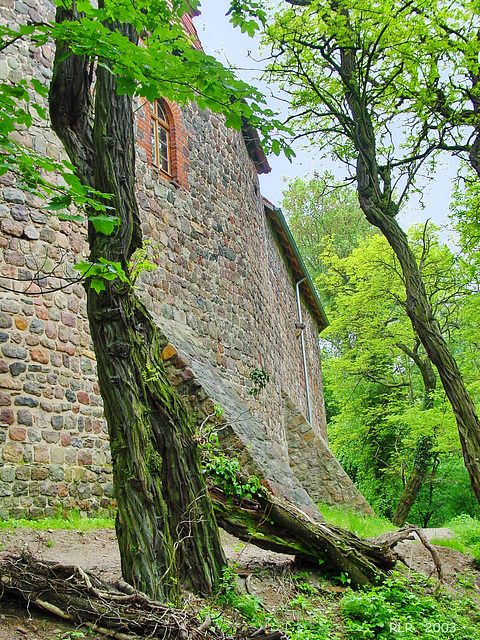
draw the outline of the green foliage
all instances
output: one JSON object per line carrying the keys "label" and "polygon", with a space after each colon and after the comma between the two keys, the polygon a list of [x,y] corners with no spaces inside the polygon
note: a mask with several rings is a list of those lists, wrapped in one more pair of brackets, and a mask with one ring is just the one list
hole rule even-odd
{"label": "green foliage", "polygon": [[213,409],[213,413],[206,418],[195,435],[195,441],[201,446],[202,464],[204,473],[208,475],[215,485],[222,489],[226,495],[240,499],[245,498],[249,499],[262,496],[265,490],[261,485],[259,478],[253,475],[246,476],[242,471],[238,459],[226,455],[220,446],[216,423],[209,425],[209,419],[220,419],[225,410],[217,403]]}
{"label": "green foliage", "polygon": [[428,526],[435,527],[442,526],[458,514],[467,513],[473,517],[480,517],[480,507],[472,491],[469,477],[464,465],[460,450],[442,455],[433,482],[432,496],[428,481],[422,489],[408,517],[409,522],[415,522],[424,526],[425,513],[432,513],[428,522]]}
{"label": "green foliage", "polygon": [[[268,626],[272,629],[280,629],[292,640],[396,640],[400,637],[409,640],[429,640],[433,637],[449,639],[480,640],[480,608],[470,599],[456,595],[455,599],[449,594],[433,597],[433,581],[417,574],[409,575],[395,573],[381,585],[354,591],[348,587],[343,595],[312,586],[306,579],[307,574],[303,572],[290,576],[296,588],[290,599],[273,614],[267,612],[258,598],[239,592],[237,585],[236,566],[231,566],[224,570],[223,576],[214,604],[223,607],[220,615],[210,608],[209,613],[214,620],[221,620],[220,625],[229,635],[232,631],[232,624],[226,621],[233,611],[238,626],[238,613],[245,623],[259,627]],[[472,575],[465,573],[457,577],[460,584],[469,589],[473,584]]]}
{"label": "green foliage", "polygon": [[[322,334],[323,373],[329,412],[329,429],[331,446],[341,463],[377,512],[392,517],[403,486],[419,456],[422,443],[431,446],[435,468],[423,459],[429,471],[434,468],[439,477],[430,474],[409,519],[422,525],[430,519],[437,524],[454,514],[454,505],[464,500],[471,505],[471,492],[458,467],[460,447],[454,416],[442,391],[430,392],[431,408],[426,409],[426,386],[419,364],[426,362],[426,356],[404,311],[405,295],[401,270],[393,253],[382,236],[375,235],[365,239],[344,258],[327,251],[322,254],[326,268],[316,281],[330,299],[330,325]],[[478,332],[472,311],[469,335],[462,320],[465,307],[476,301],[475,286],[470,267],[439,241],[438,231],[434,226],[412,228],[409,232],[410,243],[422,265],[423,278],[443,328],[456,352],[465,354],[468,343]],[[445,473],[448,468],[458,477],[457,488],[463,487],[458,501]],[[471,365],[468,380],[472,389],[479,377],[475,367]]]}
{"label": "green foliage", "polygon": [[466,570],[457,574],[457,582],[468,589],[476,589],[477,586],[476,581],[476,576],[475,572]]}
{"label": "green foliage", "polygon": [[[246,120],[260,131],[266,148],[271,148],[273,139],[271,134],[276,127],[283,132],[288,131],[269,108],[265,107],[265,99],[261,92],[235,77],[234,72],[192,45],[194,44],[181,23],[183,13],[189,10],[186,2],[175,2],[171,8],[165,0],[146,1],[142,0],[133,5],[125,0],[106,0],[104,8],[97,8],[95,3],[85,0],[77,3],[77,10],[83,14],[79,20],[67,20],[62,23],[41,23],[36,25],[20,26],[16,29],[5,27],[0,28],[1,43],[4,49],[20,39],[39,47],[51,39],[68,43],[73,54],[87,56],[93,60],[106,60],[116,76],[120,93],[140,96],[150,101],[161,96],[183,105],[195,101],[201,109],[208,108],[215,112],[225,114],[227,125],[240,129]],[[16,124],[30,124],[31,116],[25,109],[14,107],[19,100],[29,101],[23,84],[18,86],[0,85],[0,104],[7,103],[10,115],[2,118],[2,128],[8,134]],[[230,9],[233,22],[251,34],[266,17],[258,2],[249,8],[246,3],[233,0]],[[142,36],[142,43],[138,45],[119,33],[108,28],[108,20],[131,23]],[[284,138],[275,141],[275,146],[291,153]],[[38,84],[32,88],[46,95],[45,88]],[[30,150],[23,148],[23,152],[28,155]]]}
{"label": "green foliage", "polygon": [[83,278],[87,279],[93,289],[98,293],[105,290],[105,281],[112,281],[118,278],[121,282],[128,283],[130,282],[127,275],[119,262],[115,262],[101,257],[98,262],[83,261],[75,265],[74,269],[80,272]]}
{"label": "green foliage", "polygon": [[[416,22],[414,13],[399,2],[387,3],[349,2],[333,5],[327,0],[316,0],[306,6],[289,6],[284,2],[266,31],[266,43],[273,52],[268,77],[287,89],[293,111],[289,122],[315,146],[317,152],[332,153],[344,163],[353,165],[360,150],[356,148],[358,130],[355,126],[350,101],[346,98],[350,91],[362,104],[363,114],[373,114],[372,132],[377,142],[378,165],[392,172],[391,183],[385,185],[388,190],[399,175],[408,175],[424,158],[415,159],[415,151],[424,150],[424,138],[421,134],[421,123],[409,122],[407,127],[402,116],[412,103],[409,99],[415,83],[409,75],[417,46],[423,35],[415,31]],[[346,61],[345,53],[350,54],[351,74],[345,73],[340,64]],[[396,137],[390,136],[390,127],[394,121],[396,128]],[[426,7],[425,0],[416,3],[420,11]],[[408,14],[408,24],[401,19]],[[407,158],[411,158],[410,162],[397,162]]]}
{"label": "green foliage", "polygon": [[230,4],[230,8],[227,14],[231,16],[230,21],[234,27],[240,27],[242,32],[243,33],[247,32],[250,37],[254,36],[256,31],[266,24],[266,14],[262,7],[262,4],[255,2],[246,2],[242,0],[231,0]]}
{"label": "green foliage", "polygon": [[[311,179],[305,180],[299,177],[287,181],[287,185],[283,193],[282,208],[288,220],[292,232],[310,273],[315,281],[321,274],[328,270],[329,265],[323,254],[330,254],[343,258],[347,257],[358,244],[374,233],[373,227],[368,224],[358,204],[357,194],[351,187],[336,181],[331,173],[327,171],[320,175],[315,172]],[[323,289],[323,297],[328,303],[330,298],[329,292]]]}
{"label": "green foliage", "polygon": [[149,253],[152,247],[152,243],[151,240],[146,240],[140,248],[136,249],[128,265],[129,279],[134,286],[138,278],[143,272],[152,272],[157,266],[151,261]]}
{"label": "green foliage", "polygon": [[[19,44],[32,51],[52,41],[68,46],[73,55],[88,57],[92,65],[107,66],[116,77],[119,93],[144,98],[151,101],[161,96],[182,105],[194,102],[202,109],[208,108],[225,116],[226,125],[240,130],[247,122],[259,131],[265,149],[277,154],[282,150],[288,155],[292,155],[284,134],[289,131],[268,107],[262,93],[237,78],[233,71],[199,49],[181,22],[183,14],[198,6],[198,1],[139,0],[133,4],[127,0],[106,0],[99,9],[97,2],[81,0],[76,3],[78,19],[22,25],[0,26],[0,49],[8,53],[9,48]],[[16,179],[16,186],[29,194],[45,200],[45,208],[63,220],[82,223],[85,216],[96,231],[107,236],[113,234],[120,223],[110,196],[83,186],[72,162],[54,160],[46,154],[36,152],[25,143],[23,132],[34,126],[48,127],[45,105],[49,87],[35,79],[29,81],[22,79],[16,83],[0,82],[0,176],[10,172]],[[233,23],[251,34],[265,21],[265,15],[259,3],[248,4],[234,0],[230,6]],[[84,263],[76,268],[89,278],[90,285],[98,292],[105,288],[104,280],[119,278],[123,282],[128,276],[114,263]],[[108,26],[113,21],[129,23],[143,36],[139,44]],[[132,283],[140,271],[151,267],[142,259],[132,274]],[[274,139],[273,130],[281,131],[281,137]],[[62,7],[65,3],[60,0],[56,4]]]}
{"label": "green foliage", "polygon": [[220,453],[208,458],[204,463],[204,467],[205,471],[216,485],[224,491],[226,495],[237,498],[248,498],[250,499],[263,494],[264,490],[257,476],[250,476],[246,477],[242,474],[239,461]]}
{"label": "green foliage", "polygon": [[379,536],[384,533],[397,529],[392,523],[385,518],[380,516],[367,516],[357,512],[353,509],[343,509],[322,503],[318,505],[320,511],[325,518],[326,522],[351,531],[362,538],[371,538]]}
{"label": "green foliage", "polygon": [[58,636],[57,635],[57,640],[80,640],[87,637],[85,633],[81,631],[77,630],[73,631],[69,631],[65,632]]}
{"label": "green foliage", "polygon": [[[107,224],[104,220],[115,220],[110,216],[106,216],[108,196],[82,185],[75,173],[73,165],[66,161],[57,161],[24,145],[21,136],[13,135],[18,129],[22,131],[34,125],[47,126],[46,110],[43,104],[48,92],[48,88],[35,79],[28,80],[22,79],[16,84],[0,83],[0,168],[0,176],[9,172],[17,178],[16,186],[29,194],[45,199],[45,209],[56,213],[70,207],[73,203],[81,211],[88,210],[95,223],[99,225]],[[35,31],[33,25],[19,25],[17,32],[0,25],[0,40],[15,41],[22,38],[30,38]],[[63,214],[63,219],[82,221],[84,215],[77,214]],[[55,173],[61,180],[53,180],[48,177]]]}
{"label": "green foliage", "polygon": [[228,603],[232,600],[237,597],[236,578],[236,569],[235,565],[226,565],[222,570],[222,576],[220,581],[217,587],[217,594],[224,602]]}
{"label": "green foliage", "polygon": [[334,635],[332,619],[318,611],[307,619],[291,622],[286,625],[287,636],[293,640],[333,640],[339,637],[336,633]]}
{"label": "green foliage", "polygon": [[455,535],[454,541],[463,546],[462,552],[468,553],[474,557],[477,565],[480,567],[480,520],[473,518],[469,515],[465,513],[457,516],[445,525],[451,528]]}
{"label": "green foliage", "polygon": [[478,182],[478,178],[471,169],[463,164],[462,169],[463,176],[459,177],[454,183],[451,206],[452,218],[455,224],[455,228],[459,235],[463,250],[472,257],[473,260],[478,261],[478,255],[477,251],[480,240],[480,191]]}
{"label": "green foliage", "polygon": [[249,377],[253,384],[253,388],[248,391],[249,394],[256,397],[266,386],[270,379],[268,372],[262,367],[260,368],[255,368],[249,373]]}
{"label": "green foliage", "polygon": [[346,627],[346,636],[347,640],[370,639],[392,640],[400,636],[406,640],[418,640],[431,638],[433,634],[446,639],[478,640],[480,633],[478,626],[473,624],[468,614],[473,614],[470,601],[454,600],[447,596],[437,599],[424,593],[430,589],[424,577],[417,576],[411,581],[398,576],[387,579],[383,585],[359,592],[349,591],[341,602],[340,608]]}
{"label": "green foliage", "polygon": [[236,586],[236,567],[234,565],[224,567],[222,573],[222,578],[217,588],[216,602],[225,606],[233,608],[240,613],[245,621],[251,624],[256,625],[263,626],[265,619],[265,614],[262,608],[260,599],[249,594],[239,593]]}

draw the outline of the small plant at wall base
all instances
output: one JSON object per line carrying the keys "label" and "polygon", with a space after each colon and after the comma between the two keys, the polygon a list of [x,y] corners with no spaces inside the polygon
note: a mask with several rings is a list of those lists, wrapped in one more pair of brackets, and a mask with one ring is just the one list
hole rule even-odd
{"label": "small plant at wall base", "polygon": [[270,376],[264,367],[259,368],[255,368],[250,372],[249,377],[253,384],[253,387],[249,390],[248,394],[256,397],[265,387],[270,380]]}

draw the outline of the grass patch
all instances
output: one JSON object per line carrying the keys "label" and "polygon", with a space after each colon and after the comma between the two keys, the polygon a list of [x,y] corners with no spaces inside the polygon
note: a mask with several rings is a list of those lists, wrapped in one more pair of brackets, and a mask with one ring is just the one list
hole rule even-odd
{"label": "grass patch", "polygon": [[477,566],[480,566],[480,521],[466,514],[462,514],[449,521],[445,526],[450,528],[454,534],[453,542],[458,544],[458,547],[450,547],[471,555],[475,558]]}
{"label": "grass patch", "polygon": [[37,530],[71,530],[84,531],[101,528],[113,529],[115,526],[114,519],[110,517],[99,516],[84,518],[76,511],[72,511],[65,514],[60,514],[54,517],[50,517],[38,519],[25,519],[27,518],[16,519],[0,520],[0,530],[10,529],[29,528]]}
{"label": "grass patch", "polygon": [[383,517],[377,516],[367,516],[359,513],[352,509],[343,509],[325,504],[319,504],[319,509],[325,518],[326,522],[349,530],[353,532],[361,538],[367,538],[376,537],[389,531],[393,531],[397,529],[390,521]]}
{"label": "grass patch", "polygon": [[468,553],[463,543],[455,538],[448,539],[444,538],[439,539],[435,538],[430,540],[431,544],[445,547],[458,551],[462,553]]}

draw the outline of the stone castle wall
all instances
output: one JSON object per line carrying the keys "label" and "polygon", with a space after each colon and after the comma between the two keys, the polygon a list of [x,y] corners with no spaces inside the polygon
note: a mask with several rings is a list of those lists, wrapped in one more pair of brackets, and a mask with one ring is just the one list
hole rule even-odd
{"label": "stone castle wall", "polygon": [[[140,276],[137,292],[174,345],[188,335],[185,350],[200,369],[209,370],[206,385],[213,402],[238,398],[232,406],[246,407],[257,438],[282,465],[275,482],[280,485],[282,472],[288,475],[292,450],[298,465],[295,438],[288,438],[284,419],[286,394],[300,414],[306,415],[306,399],[300,341],[295,332],[297,317],[295,283],[278,240],[265,214],[257,173],[241,134],[224,127],[222,117],[198,109],[195,105],[182,110],[170,104],[175,130],[175,157],[174,180],[167,180],[151,163],[149,140],[149,106],[138,103],[137,191],[148,255],[157,268]],[[67,277],[76,276],[73,266],[88,254],[82,225],[62,222],[43,210],[44,202],[17,189],[12,175],[0,176],[0,512],[0,517],[50,514],[62,507],[92,511],[109,506],[113,495],[107,430],[96,380],[95,365],[85,308],[85,293],[80,282],[63,289]],[[317,326],[310,306],[302,300],[312,400],[312,430],[319,442],[327,440]],[[0,81],[34,77],[47,84],[50,79],[54,48],[30,49],[21,42],[0,59]],[[50,2],[0,0],[0,19],[8,23],[54,16]],[[38,122],[29,130],[14,134],[36,150],[56,158],[63,157],[61,144],[43,122]],[[271,376],[267,388],[255,398],[248,393],[252,385],[248,375],[255,367],[264,367]],[[59,290],[41,294],[38,284]],[[214,377],[221,381],[216,395]]]}

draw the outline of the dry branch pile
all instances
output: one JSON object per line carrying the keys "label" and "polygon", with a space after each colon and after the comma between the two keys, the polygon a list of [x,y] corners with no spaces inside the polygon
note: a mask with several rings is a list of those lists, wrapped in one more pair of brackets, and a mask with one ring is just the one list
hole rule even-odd
{"label": "dry branch pile", "polygon": [[[26,552],[19,556],[7,556],[0,565],[0,598],[6,593],[17,595],[47,611],[77,625],[85,624],[96,632],[121,640],[132,640],[143,637],[161,640],[227,640],[222,632],[213,627],[207,617],[203,623],[193,614],[186,610],[173,608],[161,603],[153,601],[124,582],[117,582],[113,587],[74,565],[64,565],[38,560]],[[237,630],[235,640],[281,640],[285,637],[279,631],[271,632],[265,629],[255,629],[251,627]]]}

